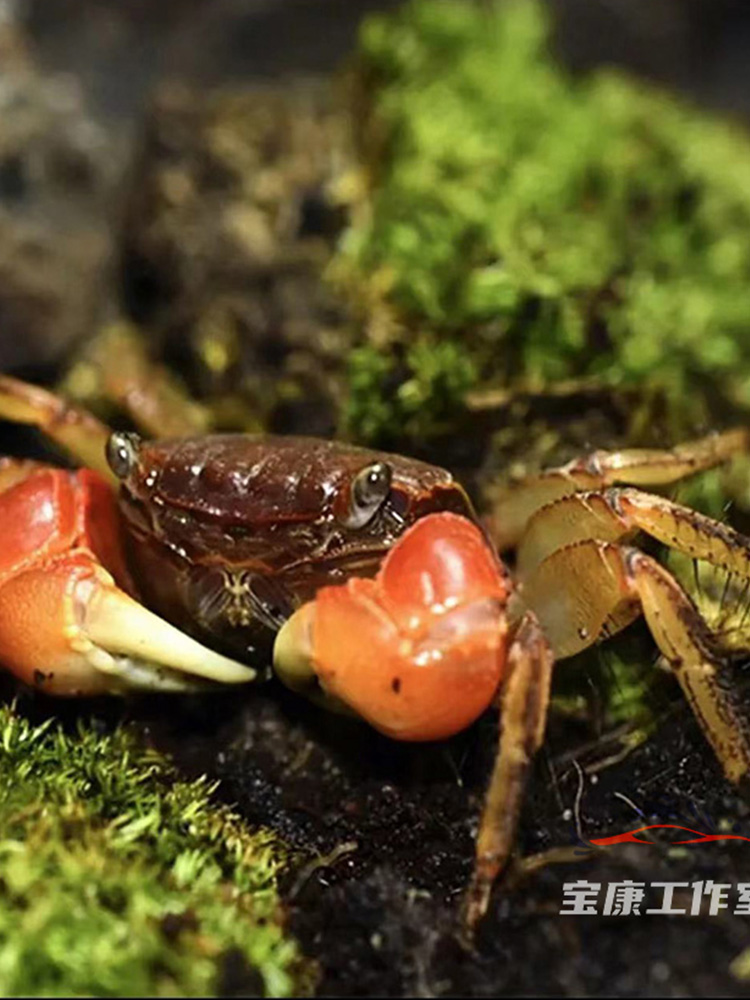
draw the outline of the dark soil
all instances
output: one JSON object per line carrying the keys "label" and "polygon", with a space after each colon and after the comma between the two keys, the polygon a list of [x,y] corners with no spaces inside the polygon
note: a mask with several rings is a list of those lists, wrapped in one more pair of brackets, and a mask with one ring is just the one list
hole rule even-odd
{"label": "dark soil", "polygon": [[[593,780],[577,771],[573,758],[586,768],[607,749],[586,747],[586,726],[553,716],[529,787],[519,843],[524,854],[577,843],[579,858],[539,870],[514,889],[496,891],[472,952],[459,945],[456,934],[461,892],[470,872],[477,813],[495,745],[495,721],[489,715],[460,737],[441,745],[397,745],[355,722],[320,713],[271,684],[239,703],[236,695],[206,700],[130,706],[149,740],[171,751],[185,772],[221,778],[220,794],[252,822],[269,825],[305,858],[291,866],[282,886],[291,931],[320,965],[319,995],[398,996],[527,994],[602,995],[746,995],[750,985],[732,976],[728,966],[750,943],[750,916],[734,915],[738,884],[750,878],[750,844],[737,839],[675,849],[665,842],[584,850],[579,839],[615,834],[654,823],[679,824],[711,834],[728,822],[735,833],[750,836],[750,810],[727,784],[687,708],[679,702],[667,714],[657,733],[618,764],[602,768]],[[662,895],[650,882],[712,880],[729,884],[728,909],[710,917],[705,900],[700,916],[560,916],[564,884],[577,878],[607,884],[626,879],[647,883],[645,907],[658,907]],[[691,909],[691,888],[675,894],[675,904]]]}

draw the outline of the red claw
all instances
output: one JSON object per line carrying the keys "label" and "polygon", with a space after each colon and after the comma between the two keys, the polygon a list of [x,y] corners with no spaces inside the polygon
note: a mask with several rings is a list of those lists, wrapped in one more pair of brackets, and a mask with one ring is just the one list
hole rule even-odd
{"label": "red claw", "polygon": [[322,588],[311,605],[310,633],[312,666],[326,692],[342,700],[377,729],[393,738],[413,741],[442,739],[463,730],[489,706],[498,688],[505,664],[507,631],[504,610],[509,590],[504,569],[475,524],[452,513],[438,513],[421,519],[394,545],[374,580],[353,579],[343,586]]}
{"label": "red claw", "polygon": [[3,549],[0,561],[0,648],[4,664],[29,683],[38,683],[52,693],[98,693],[107,688],[107,679],[99,676],[89,678],[90,671],[72,642],[75,599],[83,587],[91,586],[98,576],[104,575],[100,563],[106,564],[122,588],[131,589],[117,530],[119,522],[114,496],[106,482],[94,472],[42,468],[0,494],[0,518],[5,528]]}
{"label": "red claw", "polygon": [[178,671],[229,682],[252,680],[254,672],[206,649],[135,602],[120,540],[120,518],[115,496],[104,479],[92,470],[75,471],[29,466],[9,470],[18,473],[18,480],[6,474],[0,496],[0,523],[3,527],[3,544],[0,553],[0,662],[23,681],[56,695],[100,694],[137,687],[155,690],[186,690],[192,681],[179,676]]}

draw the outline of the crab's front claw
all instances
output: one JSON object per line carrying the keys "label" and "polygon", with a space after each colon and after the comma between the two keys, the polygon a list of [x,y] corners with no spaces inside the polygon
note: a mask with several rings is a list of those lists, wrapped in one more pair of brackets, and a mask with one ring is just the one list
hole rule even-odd
{"label": "crab's front claw", "polygon": [[409,529],[392,548],[374,580],[354,578],[342,586],[325,588],[291,617],[277,636],[273,663],[282,680],[299,690],[315,678],[327,694],[344,703],[385,735],[405,741],[443,739],[465,728],[489,706],[498,688],[505,664],[507,579],[503,567],[475,524],[458,515],[442,513],[426,516]]}
{"label": "crab's front claw", "polygon": [[19,678],[48,693],[58,695],[93,695],[137,689],[172,691],[194,689],[203,678],[224,683],[240,683],[254,679],[254,672],[202,646],[140,605],[118,587],[90,551],[80,549],[65,553],[16,575],[0,585],[0,661]]}
{"label": "crab's front claw", "polygon": [[57,695],[90,695],[135,688],[158,690],[187,690],[203,679],[224,683],[240,683],[254,679],[255,672],[207,649],[140,605],[125,591],[131,587],[120,539],[120,523],[115,498],[104,480],[89,469],[75,472],[17,463],[0,470],[0,522],[3,528],[3,543],[0,549],[0,663],[25,681]]}

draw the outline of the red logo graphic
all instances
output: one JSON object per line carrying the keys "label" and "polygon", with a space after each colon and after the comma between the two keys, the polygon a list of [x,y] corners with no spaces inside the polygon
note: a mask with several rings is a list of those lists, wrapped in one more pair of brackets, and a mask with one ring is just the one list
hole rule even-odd
{"label": "red logo graphic", "polygon": [[750,837],[730,833],[722,834],[708,834],[686,827],[668,824],[659,824],[651,826],[646,826],[620,834],[608,837],[589,840],[591,844],[597,846],[608,846],[620,843],[639,843],[653,846],[653,841],[639,838],[635,835],[654,830],[676,830],[695,835],[688,839],[671,840],[671,845],[699,844],[713,841],[732,840],[741,840],[750,842]]}

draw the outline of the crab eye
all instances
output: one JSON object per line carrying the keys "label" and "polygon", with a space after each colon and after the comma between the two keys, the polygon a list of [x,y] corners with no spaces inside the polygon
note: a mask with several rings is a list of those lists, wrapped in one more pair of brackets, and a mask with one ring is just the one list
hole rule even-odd
{"label": "crab eye", "polygon": [[113,432],[109,437],[106,448],[106,460],[114,473],[120,480],[128,477],[134,468],[137,462],[140,439],[136,434],[124,432]]}
{"label": "crab eye", "polygon": [[352,484],[350,513],[347,519],[348,526],[355,528],[362,527],[368,523],[389,495],[392,476],[391,466],[384,462],[377,462],[359,471]]}

